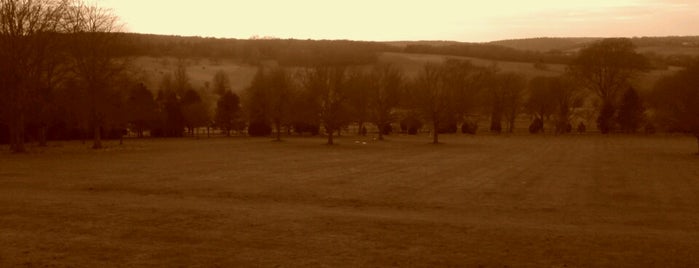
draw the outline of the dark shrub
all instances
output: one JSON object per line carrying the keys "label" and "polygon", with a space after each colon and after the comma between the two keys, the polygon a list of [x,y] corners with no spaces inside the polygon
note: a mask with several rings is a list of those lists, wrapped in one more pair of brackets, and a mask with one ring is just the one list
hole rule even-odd
{"label": "dark shrub", "polygon": [[320,127],[317,125],[301,122],[297,122],[292,124],[295,133],[302,135],[305,133],[308,133],[314,136],[318,135]]}
{"label": "dark shrub", "polygon": [[264,122],[257,121],[255,122],[251,122],[249,126],[248,127],[248,134],[253,137],[262,137],[271,135],[272,131],[272,129],[268,124]]}
{"label": "dark shrub", "polygon": [[529,127],[529,132],[532,134],[536,134],[542,131],[543,129],[543,121],[539,118],[535,118]]}
{"label": "dark shrub", "polygon": [[393,131],[392,125],[390,124],[386,124],[382,127],[381,131],[382,129],[382,134],[385,135],[390,135]]}
{"label": "dark shrub", "polygon": [[477,131],[478,127],[477,122],[467,121],[462,124],[461,130],[463,134],[468,134],[475,135]]}
{"label": "dark shrub", "polygon": [[456,123],[452,122],[453,123],[441,123],[439,124],[438,133],[443,134],[453,134],[457,132],[458,128]]}
{"label": "dark shrub", "polygon": [[10,136],[9,131],[9,127],[1,123],[0,124],[0,144],[5,144],[9,143],[10,138],[8,137]]}
{"label": "dark shrub", "polygon": [[556,134],[564,134],[571,133],[572,131],[572,126],[570,123],[564,122],[566,123],[563,122],[556,124]]}
{"label": "dark shrub", "polygon": [[580,133],[585,133],[586,131],[586,127],[584,123],[582,122],[580,122],[577,128],[577,132]]}
{"label": "dark shrub", "polygon": [[645,133],[648,134],[655,134],[656,132],[656,127],[651,123],[647,123],[644,128]]}
{"label": "dark shrub", "polygon": [[602,134],[607,134],[614,131],[615,126],[615,122],[614,118],[616,113],[616,108],[610,104],[606,103],[602,106],[599,115],[597,119],[597,124],[598,128]]}
{"label": "dark shrub", "polygon": [[417,134],[419,129],[422,128],[422,122],[414,117],[407,117],[400,122],[401,130],[404,133],[406,133],[410,135],[415,135]]}

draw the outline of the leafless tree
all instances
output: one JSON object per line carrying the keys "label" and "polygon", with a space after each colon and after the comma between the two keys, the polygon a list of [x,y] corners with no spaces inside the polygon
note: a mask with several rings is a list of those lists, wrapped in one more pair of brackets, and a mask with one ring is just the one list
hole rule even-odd
{"label": "leafless tree", "polygon": [[410,93],[412,99],[412,103],[422,112],[433,125],[432,133],[433,137],[433,144],[439,144],[439,127],[442,120],[450,110],[450,108],[453,98],[454,92],[449,90],[444,81],[444,69],[441,65],[429,63],[425,65],[416,78],[411,86]]}
{"label": "leafless tree", "polygon": [[276,141],[281,141],[281,129],[284,124],[290,124],[291,114],[291,104],[294,97],[294,86],[290,77],[286,70],[281,67],[276,67],[269,72],[268,77],[269,80],[267,84],[269,92],[268,96],[270,103],[268,107],[269,111],[267,112],[276,130]]}
{"label": "leafless tree", "polygon": [[60,31],[59,26],[68,2],[56,0],[0,0],[0,107],[6,110],[3,114],[3,119],[8,122],[11,133],[11,151],[19,153],[25,151],[24,140],[24,130],[27,118],[30,114],[38,112],[41,108],[37,103],[38,92],[50,86],[51,80],[49,59],[50,49],[56,42],[55,34]]}
{"label": "leafless tree", "polygon": [[349,96],[348,91],[348,72],[346,66],[319,66],[314,68],[306,70],[303,76],[303,83],[305,87],[312,95],[318,108],[321,123],[325,129],[328,138],[327,145],[334,145],[334,132],[338,131],[342,125],[346,124],[349,120],[347,102]]}
{"label": "leafless tree", "polygon": [[526,86],[526,78],[519,73],[507,72],[498,75],[498,85],[499,89],[502,93],[502,98],[503,109],[507,123],[507,133],[513,133],[516,119],[520,112],[521,108],[523,93]]}
{"label": "leafless tree", "polygon": [[403,75],[400,70],[390,65],[378,65],[373,68],[369,77],[369,88],[368,92],[369,98],[369,107],[371,111],[371,118],[379,130],[378,139],[383,140],[384,129],[392,120],[392,114],[393,110],[400,102],[400,92],[403,85]]}
{"label": "leafless tree", "polygon": [[94,131],[93,144],[94,149],[102,148],[101,131],[109,119],[105,103],[109,103],[110,92],[113,88],[114,79],[124,68],[124,62],[117,57],[116,53],[118,38],[116,34],[119,30],[118,19],[111,10],[80,2],[75,2],[67,9],[64,27],[70,36],[70,49],[72,70],[80,82],[86,96],[90,112],[90,124]]}

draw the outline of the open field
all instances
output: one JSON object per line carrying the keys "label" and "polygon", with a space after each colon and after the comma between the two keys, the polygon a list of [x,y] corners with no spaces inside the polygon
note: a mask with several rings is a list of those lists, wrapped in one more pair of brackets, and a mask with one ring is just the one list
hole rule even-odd
{"label": "open field", "polygon": [[109,141],[107,150],[92,151],[80,143],[64,142],[24,155],[0,154],[0,267],[102,267],[106,266],[207,267],[319,267],[440,267],[444,266],[525,267],[697,267],[699,259],[699,157],[692,155],[697,145],[691,137],[660,136],[640,137],[584,135],[558,136],[443,136],[443,145],[430,146],[428,137],[390,137],[388,142],[355,143],[355,137],[340,137],[340,146],[324,146],[321,138],[292,138],[280,143],[262,139],[239,138],[150,140],[127,140],[123,147]]}

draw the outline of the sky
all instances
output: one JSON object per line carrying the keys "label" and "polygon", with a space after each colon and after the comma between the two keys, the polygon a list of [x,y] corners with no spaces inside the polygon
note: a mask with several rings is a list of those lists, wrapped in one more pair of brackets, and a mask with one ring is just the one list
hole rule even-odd
{"label": "sky", "polygon": [[515,1],[493,0],[472,1],[468,0],[426,0],[416,1],[394,0],[250,0],[95,0],[98,5],[112,9],[128,32],[227,38],[267,37],[305,39],[342,39],[380,41],[426,40],[449,40],[471,42],[484,42],[497,40],[539,37],[623,37],[644,36],[699,35],[699,0],[525,0]]}

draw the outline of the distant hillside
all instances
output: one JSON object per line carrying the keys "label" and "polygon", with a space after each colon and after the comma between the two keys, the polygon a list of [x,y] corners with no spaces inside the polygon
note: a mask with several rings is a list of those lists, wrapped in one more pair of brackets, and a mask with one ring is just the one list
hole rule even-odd
{"label": "distant hillside", "polygon": [[[503,40],[491,42],[488,44],[498,45],[519,50],[525,50],[542,52],[559,51],[567,52],[576,51],[602,38],[587,37],[583,38],[539,38],[521,39]],[[630,38],[631,40],[641,52],[651,52],[663,55],[677,55],[681,54],[690,55],[699,55],[699,36],[671,36],[667,37],[638,37]]]}
{"label": "distant hillside", "polygon": [[576,50],[588,44],[601,39],[602,38],[532,38],[528,39],[514,39],[489,42],[491,44],[503,46],[520,50],[525,50],[543,52],[547,52],[556,50],[561,51],[567,51]]}
{"label": "distant hillside", "polygon": [[[260,62],[271,60],[285,66],[311,66],[319,64],[339,64],[362,65],[376,62],[380,54],[390,52],[396,53],[427,54],[476,58],[491,61],[552,64],[567,64],[574,58],[578,50],[601,38],[539,38],[512,40],[505,40],[486,43],[470,43],[451,41],[411,41],[377,42],[342,40],[255,39],[226,39],[122,33],[123,47],[121,52],[124,56],[194,58],[213,60],[229,60],[254,65]],[[699,36],[689,37],[645,37],[632,39],[639,51],[649,56],[654,65],[661,69],[667,66],[686,66],[694,56],[699,56]]]}

